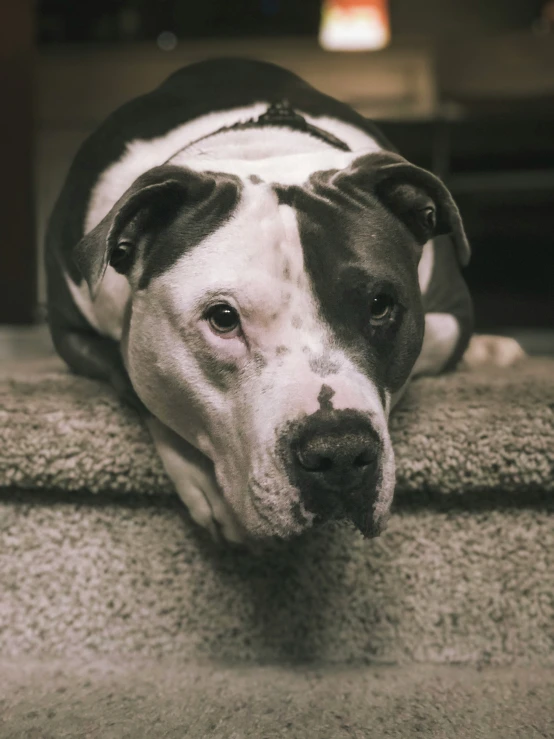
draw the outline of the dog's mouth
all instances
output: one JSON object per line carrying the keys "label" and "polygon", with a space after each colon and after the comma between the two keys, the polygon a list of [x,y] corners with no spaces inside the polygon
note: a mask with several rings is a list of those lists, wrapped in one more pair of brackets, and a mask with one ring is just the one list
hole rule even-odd
{"label": "dog's mouth", "polygon": [[[286,507],[279,505],[277,500],[260,486],[249,487],[249,496],[254,510],[259,521],[251,532],[255,538],[272,538],[289,539],[301,534],[309,529],[331,523],[343,523],[352,525],[366,538],[376,538],[387,526],[388,514],[376,515],[372,502],[375,497],[366,490],[360,491],[351,490],[348,494],[330,496],[326,490],[321,490],[318,503],[315,509],[309,504],[309,496],[298,490],[294,490],[294,499],[289,501]],[[310,496],[317,495],[318,491],[311,489]]]}
{"label": "dog's mouth", "polygon": [[378,536],[387,527],[388,516],[376,516],[371,503],[374,496],[368,496],[367,491],[362,494],[358,491],[349,491],[350,494],[344,493],[340,496],[334,496],[324,495],[318,504],[318,510],[314,518],[314,525],[321,525],[331,522],[346,522],[351,524],[366,538],[372,538]]}

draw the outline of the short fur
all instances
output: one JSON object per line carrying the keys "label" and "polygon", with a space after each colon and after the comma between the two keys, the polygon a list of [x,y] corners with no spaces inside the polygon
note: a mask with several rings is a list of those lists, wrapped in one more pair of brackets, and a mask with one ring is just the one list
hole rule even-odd
{"label": "short fur", "polygon": [[[241,60],[215,60],[180,69],[156,90],[116,111],[79,151],[53,213],[46,238],[50,328],[57,350],[75,371],[112,382],[122,396],[142,410],[167,471],[197,522],[235,542],[247,537],[290,536],[330,516],[349,518],[365,535],[377,535],[385,525],[394,491],[394,458],[387,427],[388,412],[415,373],[440,371],[457,363],[471,336],[471,303],[458,267],[469,259],[469,248],[457,208],[441,181],[397,155],[375,127],[349,107],[318,92],[292,74],[273,65]],[[221,335],[209,321],[210,309],[223,302],[241,318],[236,330]],[[392,306],[382,322],[372,318],[372,309],[385,296]]]}

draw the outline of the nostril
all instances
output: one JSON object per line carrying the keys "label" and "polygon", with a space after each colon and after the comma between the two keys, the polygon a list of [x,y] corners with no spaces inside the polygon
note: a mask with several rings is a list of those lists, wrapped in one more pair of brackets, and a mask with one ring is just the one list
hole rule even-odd
{"label": "nostril", "polygon": [[362,453],[354,459],[353,464],[354,467],[362,467],[367,466],[368,462],[366,461],[365,457]]}
{"label": "nostril", "polygon": [[318,471],[326,471],[330,470],[333,466],[333,461],[331,458],[327,457],[322,457],[319,462],[318,467],[317,466]]}
{"label": "nostril", "polygon": [[317,453],[299,452],[297,456],[301,465],[306,471],[315,472],[325,472],[330,470],[333,466],[333,460],[329,457]]}
{"label": "nostril", "polygon": [[358,467],[365,467],[370,465],[374,460],[373,456],[369,449],[364,449],[361,453],[357,455],[353,461],[353,466]]}
{"label": "nostril", "polygon": [[320,439],[316,439],[295,452],[300,465],[306,472],[315,473],[336,473],[347,474],[349,470],[353,472],[362,472],[375,462],[375,454],[367,444],[360,448],[360,444],[354,450],[350,447],[342,448],[336,441],[323,443]]}
{"label": "nostril", "polygon": [[365,506],[363,495],[372,496],[377,489],[381,455],[380,438],[370,420],[354,412],[345,411],[334,415],[324,415],[311,418],[301,425],[293,436],[286,439],[287,445],[283,458],[287,466],[291,481],[298,489],[308,508],[322,515],[334,515],[333,511]]}

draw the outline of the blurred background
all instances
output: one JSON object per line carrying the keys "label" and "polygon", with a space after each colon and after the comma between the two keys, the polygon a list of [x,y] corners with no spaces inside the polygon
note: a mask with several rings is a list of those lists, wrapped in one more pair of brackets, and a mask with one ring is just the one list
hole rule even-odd
{"label": "blurred background", "polygon": [[32,327],[9,335],[12,345],[22,346],[25,335],[35,348],[44,318],[45,289],[41,250],[46,221],[72,158],[83,139],[119,104],[154,87],[181,65],[204,58],[229,54],[263,59],[286,66],[323,91],[348,103],[377,122],[405,157],[441,176],[450,188],[462,212],[475,255],[466,273],[475,300],[478,331],[516,335],[534,353],[554,352],[554,0],[376,0],[387,28],[376,51],[329,51],[322,47],[322,0],[9,0],[0,8],[0,45],[3,104],[1,135],[3,235],[0,251],[0,325]]}

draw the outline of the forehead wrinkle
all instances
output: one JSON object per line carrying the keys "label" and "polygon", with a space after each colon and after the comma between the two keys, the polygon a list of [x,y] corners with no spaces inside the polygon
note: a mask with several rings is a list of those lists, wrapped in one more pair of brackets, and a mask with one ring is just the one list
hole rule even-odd
{"label": "forehead wrinkle", "polygon": [[[164,277],[170,282],[174,313],[185,313],[181,320],[185,323],[190,323],[191,310],[196,316],[209,298],[231,296],[247,323],[255,345],[271,347],[278,343],[290,345],[293,326],[302,324],[300,334],[311,334],[317,352],[330,330],[321,317],[320,310],[304,265],[304,252],[300,237],[295,209],[278,203],[276,192],[262,185],[244,188],[242,199],[231,220],[182,259],[175,269]],[[290,279],[285,278],[283,267],[286,262],[290,270]]]}
{"label": "forehead wrinkle", "polygon": [[268,270],[275,260],[275,244],[283,240],[283,228],[279,215],[277,199],[271,188],[250,186],[243,189],[240,201],[231,218],[221,227],[212,232],[193,249],[181,257],[169,277],[178,289],[185,282],[194,287],[204,285],[211,277],[214,282],[223,280],[227,276],[240,273],[251,264],[256,264],[263,270]]}

